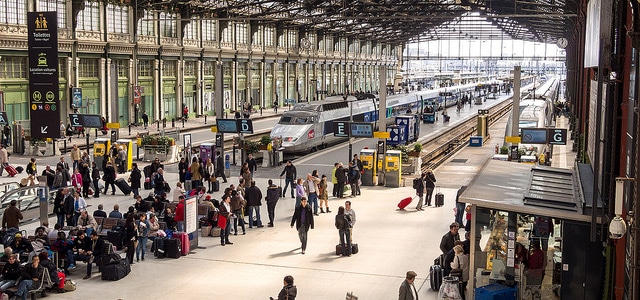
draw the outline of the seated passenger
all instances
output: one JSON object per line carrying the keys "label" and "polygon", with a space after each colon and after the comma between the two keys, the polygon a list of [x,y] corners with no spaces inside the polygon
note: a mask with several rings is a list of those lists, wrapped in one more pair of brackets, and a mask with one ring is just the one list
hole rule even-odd
{"label": "seated passenger", "polygon": [[20,233],[16,233],[14,241],[9,245],[13,250],[13,253],[17,254],[19,259],[21,258],[20,256],[24,254],[25,255],[30,254],[33,250],[32,244],[27,241],[24,241],[22,236]]}
{"label": "seated passenger", "polygon": [[85,245],[84,255],[89,257],[87,263],[87,275],[82,279],[87,279],[91,278],[92,265],[94,261],[100,261],[100,259],[96,260],[95,258],[100,258],[103,254],[105,246],[104,247],[104,242],[98,235],[97,231],[93,231],[90,238]]}
{"label": "seated passenger", "polygon": [[167,227],[167,229],[174,230],[176,230],[177,226],[177,222],[175,221],[174,216],[172,212],[171,208],[166,208],[164,218],[164,222],[166,223]]}
{"label": "seated passenger", "polygon": [[134,205],[135,212],[136,211],[140,213],[144,213],[147,212],[149,208],[147,204],[142,198],[139,194],[135,199],[136,201]]}
{"label": "seated passenger", "polygon": [[4,248],[4,253],[2,257],[0,257],[0,262],[2,262],[6,263],[9,261],[9,257],[13,254],[13,251],[11,247],[8,246]]}
{"label": "seated passenger", "polygon": [[81,212],[80,216],[78,219],[77,224],[80,230],[86,232],[88,236],[89,235],[95,230],[97,229],[98,225],[94,217],[88,214],[88,212],[84,209],[82,209]]}
{"label": "seated passenger", "polygon": [[31,243],[33,250],[34,251],[29,254],[29,258],[28,262],[30,262],[32,258],[36,255],[40,254],[42,252],[48,253],[47,249],[50,249],[50,241],[43,227],[38,227],[36,230],[36,234],[34,239]]}
{"label": "seated passenger", "polygon": [[71,261],[73,261],[73,255],[72,244],[66,238],[65,232],[61,231],[58,234],[57,238],[51,245],[51,250],[57,252],[59,256],[57,256],[59,260],[66,259],[66,264],[62,267],[66,274],[68,269],[75,269],[75,264],[71,264]]}
{"label": "seated passenger", "polygon": [[37,284],[38,285],[44,271],[43,267],[39,265],[39,257],[35,256],[32,261],[32,262],[26,265],[23,271],[21,276],[21,280],[18,286],[18,290],[15,294],[16,297],[19,297],[23,300],[27,300],[28,290],[37,288]]}
{"label": "seated passenger", "polygon": [[150,240],[154,240],[158,235],[158,231],[160,228],[158,217],[153,213],[149,215],[149,219],[150,229],[148,235],[148,236]]}
{"label": "seated passenger", "polygon": [[42,252],[38,255],[40,262],[40,264],[44,269],[45,270],[49,272],[49,276],[51,280],[52,284],[53,287],[57,289],[59,283],[59,279],[56,265],[49,259],[48,254],[47,252]]}
{"label": "seated passenger", "polygon": [[5,292],[10,288],[15,286],[21,276],[20,263],[15,254],[11,254],[7,257],[7,261],[3,268],[1,273],[2,277],[2,281],[0,281],[0,293]]}

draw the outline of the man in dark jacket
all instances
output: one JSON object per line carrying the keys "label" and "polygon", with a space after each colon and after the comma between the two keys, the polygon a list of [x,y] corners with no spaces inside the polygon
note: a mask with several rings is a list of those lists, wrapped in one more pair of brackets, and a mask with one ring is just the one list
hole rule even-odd
{"label": "man in dark jacket", "polygon": [[104,242],[98,235],[97,231],[92,231],[90,239],[86,242],[84,250],[85,255],[89,256],[89,259],[87,263],[87,275],[82,279],[87,279],[91,278],[92,265],[94,261],[99,263],[100,258],[103,254],[104,246]]}
{"label": "man in dark jacket", "polygon": [[75,210],[75,206],[74,199],[71,192],[68,192],[64,199],[63,206],[63,210],[66,217],[67,222],[67,226],[75,226],[74,217]]}
{"label": "man in dark jacket", "polygon": [[252,154],[248,154],[248,159],[247,157],[246,163],[248,163],[249,169],[251,173],[252,179],[254,175],[254,171],[257,171],[257,163],[255,159]]}
{"label": "man in dark jacket", "polygon": [[185,157],[182,157],[180,160],[178,167],[179,173],[179,182],[184,183],[185,181],[185,176],[189,166],[187,162]]}
{"label": "man in dark jacket", "polygon": [[51,189],[53,188],[53,184],[55,176],[55,172],[48,164],[45,169],[42,173],[41,176],[46,176],[47,180],[47,186]]}
{"label": "man in dark jacket", "polygon": [[278,200],[280,196],[280,194],[278,190],[278,186],[275,185],[271,179],[269,179],[268,182],[269,185],[267,189],[267,194],[265,198],[267,205],[268,214],[269,220],[268,227],[274,227],[273,223],[275,215],[275,208]]}
{"label": "man in dark jacket", "polygon": [[460,241],[460,238],[458,233],[459,225],[456,221],[450,225],[450,231],[448,232],[442,237],[440,245],[440,249],[445,256],[455,245],[455,241]]}
{"label": "man in dark jacket", "polygon": [[65,198],[69,195],[69,189],[67,188],[62,188],[57,191],[54,201],[53,213],[56,214],[57,218],[57,224],[60,224],[61,227],[64,226],[65,217],[66,213],[64,207]]}
{"label": "man in dark jacket", "polygon": [[37,256],[33,258],[31,263],[26,265],[24,269],[22,274],[22,278],[18,286],[18,290],[15,294],[16,297],[20,297],[22,299],[27,299],[28,290],[33,289],[39,284],[39,280],[41,280],[44,269],[43,267],[39,265],[39,259]]}
{"label": "man in dark jacket", "polygon": [[346,175],[345,169],[344,168],[342,162],[340,162],[336,171],[337,186],[338,198],[343,198],[344,190],[344,186],[347,180]]}
{"label": "man in dark jacket", "polygon": [[285,176],[285,185],[283,189],[283,192],[282,197],[285,197],[286,191],[290,183],[291,185],[291,197],[294,198],[295,182],[296,176],[297,178],[297,172],[296,167],[292,164],[291,160],[288,160],[280,176],[281,179],[284,174]]}
{"label": "man in dark jacket", "polygon": [[[261,200],[263,196],[259,188],[255,185],[255,181],[252,180],[249,188],[245,189],[245,197],[247,201],[247,205],[249,210],[249,228],[252,228],[254,225],[260,228],[263,227],[260,214]],[[253,220],[254,213],[255,211],[256,221]]]}
{"label": "man in dark jacket", "polygon": [[418,181],[414,181],[415,185],[414,187],[416,191],[416,196],[420,197],[419,198],[419,201],[416,207],[416,211],[420,211],[425,210],[421,207],[423,207],[425,184],[426,173],[423,173],[419,179],[413,179]]}
{"label": "man in dark jacket", "polygon": [[223,179],[223,183],[227,183],[224,166],[224,159],[219,150],[216,153],[216,158],[215,173],[217,177],[222,177]]}
{"label": "man in dark jacket", "polygon": [[307,203],[307,198],[302,196],[301,200],[301,204],[295,208],[295,210],[291,220],[291,228],[293,228],[295,222],[301,244],[302,254],[305,254],[307,243],[307,234],[309,230],[314,228],[314,224],[313,215],[311,208]]}
{"label": "man in dark jacket", "polygon": [[4,211],[2,219],[2,227],[3,229],[10,228],[19,228],[19,223],[23,218],[23,216],[20,211],[17,207],[17,200],[12,200],[11,199],[10,206]]}

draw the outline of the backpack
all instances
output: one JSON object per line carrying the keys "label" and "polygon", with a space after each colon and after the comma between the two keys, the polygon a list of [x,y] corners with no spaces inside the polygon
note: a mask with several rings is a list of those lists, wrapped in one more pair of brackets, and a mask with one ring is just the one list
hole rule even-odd
{"label": "backpack", "polygon": [[419,187],[419,183],[420,185],[421,178],[414,178],[413,181],[413,189],[417,190]]}

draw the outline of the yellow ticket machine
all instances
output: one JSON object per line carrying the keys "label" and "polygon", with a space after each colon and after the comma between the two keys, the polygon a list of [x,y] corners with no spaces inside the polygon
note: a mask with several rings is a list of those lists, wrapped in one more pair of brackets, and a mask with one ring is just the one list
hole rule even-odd
{"label": "yellow ticket machine", "polygon": [[107,138],[96,138],[94,142],[93,151],[94,161],[99,171],[103,171],[103,168],[102,168],[104,160],[107,159],[108,161],[108,152],[111,146],[111,141]]}
{"label": "yellow ticket machine", "polygon": [[128,172],[132,167],[133,160],[132,155],[133,145],[133,141],[129,139],[119,139],[116,141],[118,150],[124,149],[126,154],[125,156],[124,167],[124,172]]}
{"label": "yellow ticket machine", "polygon": [[384,163],[385,171],[385,187],[400,187],[401,177],[401,151],[397,150],[388,150],[385,155],[385,165]]}
{"label": "yellow ticket machine", "polygon": [[363,167],[362,174],[361,178],[363,186],[374,186],[377,182],[374,180],[376,175],[376,163],[375,165],[376,151],[373,149],[362,149],[360,152],[360,158]]}

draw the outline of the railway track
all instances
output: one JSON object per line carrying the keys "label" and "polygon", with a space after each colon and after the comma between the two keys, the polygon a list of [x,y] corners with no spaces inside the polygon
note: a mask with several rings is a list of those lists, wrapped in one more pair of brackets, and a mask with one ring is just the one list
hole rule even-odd
{"label": "railway track", "polygon": [[[436,137],[423,143],[423,149],[421,157],[422,160],[421,171],[425,173],[427,169],[434,169],[442,164],[458,151],[467,145],[470,137],[476,134],[477,126],[477,118],[472,118],[453,128],[444,134]],[[503,101],[502,103],[490,109],[490,112],[487,118],[488,125],[491,126],[512,110],[512,101]]]}

